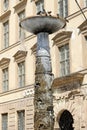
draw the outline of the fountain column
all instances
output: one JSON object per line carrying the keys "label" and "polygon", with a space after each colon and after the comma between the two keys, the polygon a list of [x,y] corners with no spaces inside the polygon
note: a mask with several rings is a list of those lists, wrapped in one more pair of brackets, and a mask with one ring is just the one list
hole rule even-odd
{"label": "fountain column", "polygon": [[36,82],[35,89],[35,94],[34,101],[35,109],[34,122],[35,122],[34,126],[34,130],[53,130],[54,123],[53,122],[53,99],[51,87],[52,81],[52,73],[51,60],[50,55],[49,40],[48,35],[50,34],[42,32],[37,34],[37,47],[36,64],[35,81]]}
{"label": "fountain column", "polygon": [[36,63],[35,80],[35,84],[34,89],[35,87],[34,104],[34,130],[53,130],[54,128],[54,121],[53,104],[52,87],[51,89],[52,79],[52,70],[50,54],[49,41],[49,37],[48,39],[49,34],[51,34],[57,31],[65,26],[66,24],[65,20],[62,19],[58,17],[59,18],[52,16],[34,16],[26,18],[20,22],[21,27],[34,34],[37,35],[37,46],[36,59]]}

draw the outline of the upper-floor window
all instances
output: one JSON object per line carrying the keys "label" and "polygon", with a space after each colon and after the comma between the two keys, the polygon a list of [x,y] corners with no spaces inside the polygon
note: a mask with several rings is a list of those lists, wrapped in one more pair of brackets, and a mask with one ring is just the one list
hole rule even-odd
{"label": "upper-floor window", "polygon": [[6,113],[7,114],[2,114],[2,130],[8,130],[8,114]]}
{"label": "upper-floor window", "polygon": [[4,23],[3,25],[3,29],[4,35],[3,33],[4,42],[3,49],[7,48],[9,45],[9,22],[8,21]]}
{"label": "upper-floor window", "polygon": [[84,7],[87,7],[87,0],[84,0]]}
{"label": "upper-floor window", "polygon": [[36,2],[37,14],[41,11],[43,11],[44,7],[44,0],[39,0]]}
{"label": "upper-floor window", "polygon": [[25,111],[19,111],[17,112],[18,118],[18,130],[25,130]]}
{"label": "upper-floor window", "polygon": [[9,5],[9,0],[4,0],[3,4],[4,10],[5,11],[8,9]]}
{"label": "upper-floor window", "polygon": [[[25,34],[24,30],[20,27],[19,28],[19,39],[24,39],[25,38]],[[18,14],[19,19],[19,23],[24,17],[25,19],[25,11],[24,10]]]}
{"label": "upper-floor window", "polygon": [[63,17],[67,17],[68,15],[68,0],[58,0],[58,12],[59,16]]}
{"label": "upper-floor window", "polygon": [[8,73],[8,68],[6,68],[2,70],[3,76],[3,92],[8,91],[8,78],[9,80],[8,76],[9,78]]}
{"label": "upper-floor window", "polygon": [[23,87],[25,84],[25,62],[24,61],[19,63],[18,64],[18,77],[19,87]]}
{"label": "upper-floor window", "polygon": [[66,44],[64,45],[60,47],[59,46],[60,58],[60,72],[61,76],[64,76],[69,74],[70,72],[70,64],[69,51],[69,44]]}

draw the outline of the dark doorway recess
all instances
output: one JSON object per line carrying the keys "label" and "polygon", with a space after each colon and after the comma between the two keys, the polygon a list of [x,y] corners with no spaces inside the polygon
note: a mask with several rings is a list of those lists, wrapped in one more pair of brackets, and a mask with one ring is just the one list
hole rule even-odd
{"label": "dark doorway recess", "polygon": [[61,130],[74,130],[73,125],[74,121],[72,116],[70,112],[68,110],[64,110],[61,115],[59,121],[59,125]]}

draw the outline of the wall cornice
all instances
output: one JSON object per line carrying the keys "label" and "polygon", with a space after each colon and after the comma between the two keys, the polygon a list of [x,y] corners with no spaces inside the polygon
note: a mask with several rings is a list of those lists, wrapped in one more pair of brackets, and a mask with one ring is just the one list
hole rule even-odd
{"label": "wall cornice", "polygon": [[[70,20],[80,15],[81,15],[81,11],[79,9],[78,11],[72,14],[67,17],[67,20]],[[82,9],[82,10],[84,13],[87,12],[87,7],[83,8]]]}

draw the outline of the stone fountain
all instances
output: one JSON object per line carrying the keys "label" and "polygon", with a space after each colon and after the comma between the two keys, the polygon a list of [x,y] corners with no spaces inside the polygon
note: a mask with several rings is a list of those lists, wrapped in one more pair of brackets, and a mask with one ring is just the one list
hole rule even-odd
{"label": "stone fountain", "polygon": [[41,16],[34,16],[23,19],[20,23],[21,27],[29,32],[33,33],[33,34],[37,35],[37,43],[36,60],[36,64],[35,81],[35,86],[34,105],[34,130],[53,130],[54,128],[54,120],[53,103],[53,99],[51,86],[52,84],[52,70],[50,54],[49,39],[49,34],[51,34],[57,31],[65,26],[66,24],[65,20],[52,16],[43,16],[39,15]]}

